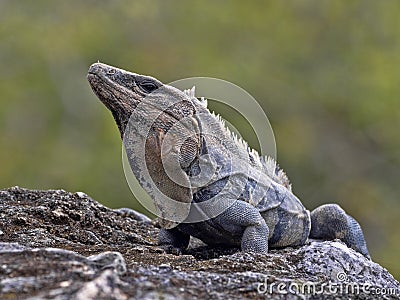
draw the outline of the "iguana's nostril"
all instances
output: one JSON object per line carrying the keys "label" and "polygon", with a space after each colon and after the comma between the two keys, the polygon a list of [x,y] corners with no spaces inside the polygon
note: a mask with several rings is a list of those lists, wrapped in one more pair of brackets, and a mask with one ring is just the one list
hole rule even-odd
{"label": "iguana's nostril", "polygon": [[116,70],[114,69],[109,69],[107,72],[108,75],[114,75],[116,72]]}

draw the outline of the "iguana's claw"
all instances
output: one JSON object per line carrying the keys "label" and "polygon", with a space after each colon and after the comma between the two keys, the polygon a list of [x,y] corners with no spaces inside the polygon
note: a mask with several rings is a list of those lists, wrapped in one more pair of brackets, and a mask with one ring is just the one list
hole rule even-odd
{"label": "iguana's claw", "polygon": [[173,245],[159,245],[160,248],[167,254],[173,254],[178,256],[183,255],[184,249],[172,246]]}

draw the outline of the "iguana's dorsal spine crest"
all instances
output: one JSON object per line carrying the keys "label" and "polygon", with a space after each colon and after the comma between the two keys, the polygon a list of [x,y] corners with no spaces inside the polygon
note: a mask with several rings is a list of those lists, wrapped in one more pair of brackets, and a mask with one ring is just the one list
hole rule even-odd
{"label": "iguana's dorsal spine crest", "polygon": [[[274,158],[268,156],[264,157],[259,155],[258,151],[248,146],[248,143],[235,133],[230,130],[226,125],[224,119],[218,114],[216,114],[212,111],[210,111],[211,114],[226,132],[229,137],[240,147],[246,150],[247,152],[252,158],[256,164],[261,164],[264,170],[271,179],[287,188],[290,192],[292,190],[290,181],[288,177],[284,171],[280,168]],[[196,98],[195,93],[195,85],[190,89],[183,90],[184,92],[193,101],[198,102],[206,108],[208,109],[208,101],[204,97]]]}

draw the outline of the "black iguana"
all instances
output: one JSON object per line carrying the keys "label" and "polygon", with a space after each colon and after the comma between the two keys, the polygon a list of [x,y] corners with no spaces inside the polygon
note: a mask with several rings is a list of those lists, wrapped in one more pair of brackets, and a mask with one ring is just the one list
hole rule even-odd
{"label": "black iguana", "polygon": [[360,225],[339,206],[334,204],[321,205],[310,213],[292,192],[288,178],[273,159],[261,157],[227,129],[222,120],[207,109],[205,101],[194,96],[194,90],[181,91],[154,78],[133,73],[100,63],[95,63],[89,69],[88,80],[95,94],[112,113],[124,142],[133,172],[141,185],[149,194],[157,207],[162,227],[158,238],[160,246],[170,250],[181,252],[188,246],[190,236],[196,237],[210,245],[240,246],[242,251],[266,253],[269,247],[302,246],[309,237],[319,239],[340,239],[349,246],[369,258],[367,247]]}

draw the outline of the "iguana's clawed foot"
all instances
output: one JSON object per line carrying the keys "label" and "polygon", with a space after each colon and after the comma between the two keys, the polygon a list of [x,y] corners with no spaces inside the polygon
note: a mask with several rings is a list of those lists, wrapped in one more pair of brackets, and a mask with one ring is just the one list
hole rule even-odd
{"label": "iguana's clawed foot", "polygon": [[184,254],[185,249],[181,248],[174,247],[173,245],[169,245],[165,244],[166,245],[159,245],[160,248],[167,254],[173,254],[179,256]]}
{"label": "iguana's clawed foot", "polygon": [[159,233],[158,240],[158,244],[160,248],[161,248],[167,253],[178,255],[182,255],[184,251],[188,246],[190,237],[189,235],[183,233],[175,228],[171,228],[173,229],[161,229]]}

